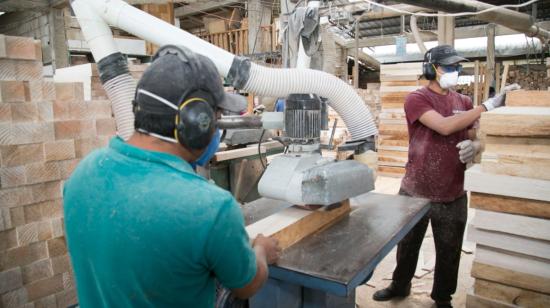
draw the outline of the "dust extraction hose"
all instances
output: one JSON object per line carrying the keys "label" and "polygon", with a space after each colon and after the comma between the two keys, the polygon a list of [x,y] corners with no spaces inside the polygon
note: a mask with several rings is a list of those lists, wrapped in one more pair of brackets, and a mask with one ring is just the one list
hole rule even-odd
{"label": "dust extraction hose", "polygon": [[111,30],[103,19],[90,7],[86,1],[81,0],[77,1],[71,1],[71,5],[79,22],[84,36],[98,65],[99,76],[107,95],[111,102],[117,128],[117,134],[125,140],[129,139],[134,131],[134,115],[132,109],[132,101],[134,97],[136,85],[135,81],[129,72],[126,58],[118,51],[115,45]]}
{"label": "dust extraction hose", "polygon": [[[221,76],[232,78],[234,87],[260,95],[275,97],[284,97],[294,93],[314,93],[329,99],[331,105],[342,118],[348,128],[353,140],[361,140],[378,133],[371,114],[368,108],[352,87],[336,77],[321,71],[306,69],[274,69],[252,64],[247,58],[240,58],[189,33],[162,20],[148,14],[120,0],[72,0],[76,2],[86,2],[92,10],[109,24],[158,45],[164,45],[168,44],[181,45],[210,58],[215,64]],[[128,100],[128,110],[132,109]]]}
{"label": "dust extraction hose", "polygon": [[277,69],[265,67],[252,63],[246,58],[235,57],[229,76],[233,81],[234,86],[259,95],[278,97],[284,97],[292,93],[314,93],[322,97],[328,98],[329,105],[340,115],[347,126],[353,140],[361,140],[378,133],[375,123],[369,110],[354,89],[335,76],[325,72],[308,69]]}

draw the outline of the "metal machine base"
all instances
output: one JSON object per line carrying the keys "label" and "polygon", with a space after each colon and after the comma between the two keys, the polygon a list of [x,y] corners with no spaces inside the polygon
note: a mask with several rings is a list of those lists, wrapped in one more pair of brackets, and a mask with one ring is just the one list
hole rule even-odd
{"label": "metal machine base", "polygon": [[337,296],[323,291],[317,290],[275,279],[269,278],[261,290],[253,297],[249,301],[249,308],[355,308],[355,289],[346,297]]}

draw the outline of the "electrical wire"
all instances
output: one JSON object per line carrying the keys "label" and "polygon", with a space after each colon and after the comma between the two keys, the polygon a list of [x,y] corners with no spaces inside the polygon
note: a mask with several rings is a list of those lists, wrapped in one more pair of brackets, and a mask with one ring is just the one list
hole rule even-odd
{"label": "electrical wire", "polygon": [[487,9],[475,12],[448,13],[441,14],[439,13],[423,13],[419,12],[415,13],[404,10],[399,9],[370,0],[362,0],[370,4],[391,10],[398,13],[407,14],[418,16],[431,17],[451,17],[468,16],[472,16],[477,15],[504,8],[518,8],[526,6],[534,3],[540,0],[531,0],[527,2],[520,4],[515,5],[513,4],[509,4],[492,7]]}

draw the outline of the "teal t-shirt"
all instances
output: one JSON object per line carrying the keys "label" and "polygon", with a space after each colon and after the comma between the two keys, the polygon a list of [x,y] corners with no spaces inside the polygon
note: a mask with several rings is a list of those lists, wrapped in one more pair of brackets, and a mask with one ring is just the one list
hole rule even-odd
{"label": "teal t-shirt", "polygon": [[144,150],[130,145],[116,137],[111,140],[109,147],[95,151],[82,160],[64,187],[64,207],[67,242],[75,274],[80,307],[213,307],[215,298],[215,278],[224,286],[231,289],[245,287],[256,275],[256,260],[244,226],[244,220],[238,204],[230,193],[214,185],[195,173],[187,162],[178,157],[169,154]]}

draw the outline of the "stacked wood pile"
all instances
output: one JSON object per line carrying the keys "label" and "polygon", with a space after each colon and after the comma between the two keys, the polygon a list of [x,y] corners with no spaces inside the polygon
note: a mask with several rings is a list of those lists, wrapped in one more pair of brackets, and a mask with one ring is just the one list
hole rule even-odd
{"label": "stacked wood pile", "polygon": [[427,84],[428,80],[418,80],[422,72],[422,63],[400,63],[402,64],[381,65],[380,75],[381,85],[380,89],[381,99],[381,111],[379,117],[379,130],[378,151],[379,165],[378,170],[380,175],[399,177],[403,176],[405,172],[405,167],[408,157],[408,133],[404,109],[405,97],[410,93]]}
{"label": "stacked wood pile", "polygon": [[537,64],[535,65],[531,64],[529,65],[520,65],[510,66],[506,83],[509,84],[518,83],[524,90],[547,90],[550,85],[550,80],[547,74],[547,67],[542,64]]}
{"label": "stacked wood pile", "polygon": [[480,124],[481,132],[484,136],[485,147],[480,163],[466,171],[465,189],[471,191],[471,207],[476,209],[475,217],[468,228],[469,240],[476,243],[476,252],[471,274],[475,279],[473,293],[468,295],[467,307],[550,307],[550,91],[518,91],[507,94],[506,106],[482,114]]}
{"label": "stacked wood pile", "polygon": [[[352,139],[343,120],[330,106],[328,112],[329,122],[327,131],[321,131],[321,143],[328,144],[335,122],[336,120],[336,127],[334,135],[333,144],[335,147]],[[356,91],[370,110],[371,114],[377,125],[378,125],[378,118],[380,107],[379,84],[370,84],[372,88],[366,89],[356,89]]]}
{"label": "stacked wood pile", "polygon": [[39,42],[32,39],[6,36],[0,39],[0,307],[67,307],[77,302],[74,280],[64,237],[62,191],[63,181],[67,179],[80,160],[93,149],[105,145],[115,132],[115,122],[111,115],[110,101],[102,100],[84,101],[82,83],[56,83],[44,80],[42,76],[43,69]]}

